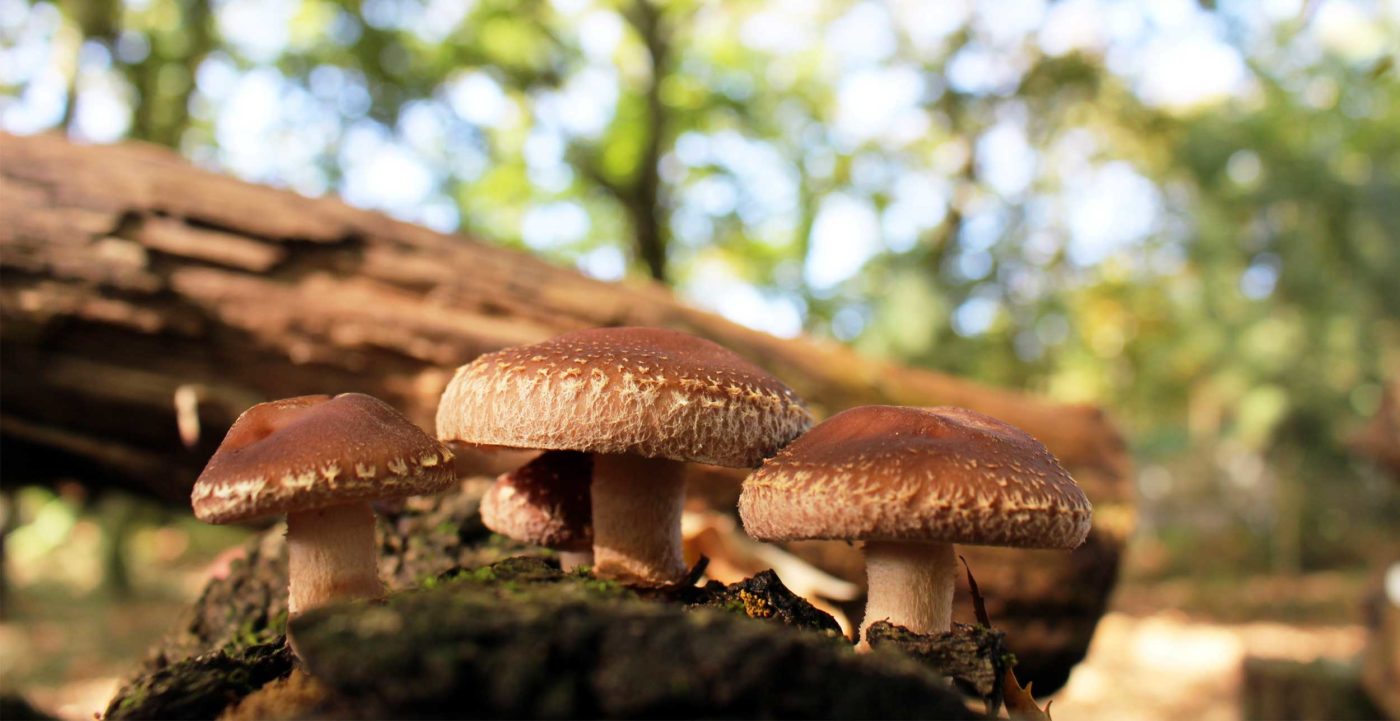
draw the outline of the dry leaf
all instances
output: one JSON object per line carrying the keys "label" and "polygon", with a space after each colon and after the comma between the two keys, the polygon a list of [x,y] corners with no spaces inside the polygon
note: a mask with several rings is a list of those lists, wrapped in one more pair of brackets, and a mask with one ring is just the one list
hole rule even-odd
{"label": "dry leaf", "polygon": [[1031,688],[1032,684],[1027,684],[1026,688],[1021,687],[1012,669],[1008,668],[1005,672],[1003,679],[1003,686],[1004,702],[1010,718],[1027,721],[1052,721],[1049,711],[1051,702],[1047,702],[1045,709],[1040,708],[1036,703],[1032,695]]}
{"label": "dry leaf", "polygon": [[959,554],[959,559],[964,565],[973,602],[975,612],[978,622],[987,629],[993,628],[986,610],[984,601],[979,588],[974,578],[969,565],[964,557]]}

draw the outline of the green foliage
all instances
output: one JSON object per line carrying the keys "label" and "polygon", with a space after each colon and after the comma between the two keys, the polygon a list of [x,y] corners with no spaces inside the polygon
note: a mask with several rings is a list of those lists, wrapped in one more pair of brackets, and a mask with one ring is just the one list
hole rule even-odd
{"label": "green foliage", "polygon": [[[1397,523],[1396,495],[1345,451],[1344,440],[1376,407],[1382,385],[1400,366],[1400,95],[1392,49],[1400,43],[1395,14],[1379,10],[1351,41],[1325,41],[1321,10],[1279,20],[1243,3],[1191,8],[1244,63],[1238,91],[1177,107],[1145,101],[1141,78],[1104,58],[1115,54],[1150,61],[1143,49],[1172,30],[1106,49],[1094,43],[1050,52],[1034,23],[1015,31],[976,8],[933,37],[920,36],[903,7],[842,3],[559,2],[486,0],[469,5],[413,0],[292,0],[286,40],[259,50],[228,30],[234,0],[215,10],[195,0],[62,3],[65,26],[110,49],[144,45],[147,53],[116,52],[113,64],[134,95],[131,136],[168,144],[252,176],[312,190],[344,188],[367,136],[405,149],[431,178],[425,197],[389,209],[473,232],[609,275],[608,259],[628,255],[630,272],[665,277],[683,293],[761,327],[787,312],[808,332],[851,342],[867,353],[1113,409],[1156,481],[1144,489],[1149,525],[1206,528],[1216,514],[1259,546],[1246,553],[1283,568],[1354,561],[1349,527]],[[305,165],[239,157],[221,120],[239,108],[209,77],[275,71],[284,111],[265,128],[271,148],[296,148]],[[841,201],[878,221],[880,239],[836,281],[812,282],[823,214]],[[872,75],[917,78],[915,98],[883,129],[852,125],[848,91]],[[884,13],[889,35],[851,49],[834,33]],[[1024,141],[1025,178],[1010,178],[987,151]],[[979,56],[992,58],[979,73],[965,70]],[[54,35],[57,56],[76,47]],[[1123,11],[1150,15],[1147,3]]]}

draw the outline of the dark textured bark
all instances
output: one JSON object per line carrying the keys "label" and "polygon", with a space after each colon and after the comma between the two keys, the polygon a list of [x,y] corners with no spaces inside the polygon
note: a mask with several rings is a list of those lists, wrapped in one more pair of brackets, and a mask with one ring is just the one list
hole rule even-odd
{"label": "dark textured bark", "polygon": [[690,606],[715,608],[727,610],[741,610],[750,618],[775,619],[787,625],[830,635],[841,635],[841,628],[830,615],[815,608],[804,600],[790,592],[772,570],[765,570],[748,579],[727,586],[713,581],[700,588],[686,588],[676,599]]}
{"label": "dark textured bark", "polygon": [[858,656],[844,639],[745,618],[742,612],[704,608],[688,611],[676,605],[638,600],[605,584],[571,575],[535,573],[523,579],[498,573],[483,579],[472,573],[429,591],[401,595],[379,608],[338,607],[310,613],[293,623],[309,671],[348,702],[331,705],[326,717],[338,717],[349,711],[357,717],[708,718],[969,718],[974,717],[938,675],[902,656]]}
{"label": "dark textured bark", "polygon": [[123,689],[122,693],[110,704],[104,716],[115,721],[127,719],[214,719],[225,709],[263,686],[290,673],[293,666],[293,655],[279,638],[268,642],[244,648],[221,650],[175,662],[139,679],[136,683]]}
{"label": "dark textured bark", "polygon": [[[308,613],[293,622],[304,666],[329,693],[289,700],[263,699],[261,706],[287,718],[664,717],[971,718],[959,697],[940,680],[943,674],[981,669],[1001,657],[1000,647],[951,642],[922,665],[894,652],[858,657],[831,618],[793,595],[770,572],[738,584],[637,594],[619,585],[569,573],[540,557],[518,556],[477,568],[456,568],[406,584],[402,579],[437,566],[436,558],[492,558],[513,550],[490,537],[478,537],[475,544],[459,544],[453,539],[472,538],[479,526],[455,533],[441,520],[475,496],[469,492],[399,516],[381,527],[386,565],[402,572],[389,602],[340,605]],[[285,563],[275,530],[250,549],[249,559],[209,586],[185,629],[150,658],[144,671],[121,689],[108,708],[108,718],[213,718],[270,682],[290,674],[294,661],[283,648]],[[448,553],[414,556],[408,550],[427,545]]]}
{"label": "dark textured bark", "polygon": [[887,621],[878,621],[865,631],[872,649],[891,648],[918,659],[929,666],[968,685],[971,690],[982,697],[1001,699],[1001,680],[1006,670],[1014,665],[1015,659],[1006,647],[1004,633],[978,626],[958,624],[948,633],[928,635],[917,634]]}
{"label": "dark textured bark", "polygon": [[[121,484],[185,504],[194,478],[235,416],[254,402],[293,395],[358,391],[378,395],[430,429],[437,399],[455,367],[482,353],[580,328],[607,325],[652,325],[688,331],[724,344],[780,376],[822,416],[859,404],[962,405],[1005,419],[1038,437],[1068,465],[1095,506],[1095,528],[1086,547],[1071,554],[967,548],[997,626],[1007,631],[1014,649],[1041,689],[1054,688],[1083,653],[1115,580],[1118,557],[1133,521],[1129,460],[1121,437],[1097,408],[1059,405],[931,372],[863,359],[842,346],[805,339],[782,340],[684,306],[657,285],[605,283],[467,238],[444,235],[342,204],[244,183],[192,167],[165,149],[139,144],[85,148],[52,136],[0,137],[0,368],[0,441],[8,483],[74,477],[96,485]],[[692,487],[717,507],[732,509],[744,472],[695,467]],[[801,544],[802,553],[850,580],[864,579],[858,552],[845,544]],[[174,397],[188,398],[182,422],[200,430],[191,449],[181,442]]]}

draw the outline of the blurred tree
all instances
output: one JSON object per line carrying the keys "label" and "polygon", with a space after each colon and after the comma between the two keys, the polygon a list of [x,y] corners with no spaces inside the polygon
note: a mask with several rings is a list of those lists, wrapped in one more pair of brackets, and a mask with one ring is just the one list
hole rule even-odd
{"label": "blurred tree", "polygon": [[[1400,365],[1400,82],[1393,67],[1400,31],[1398,11],[1331,0],[1284,12],[1250,3],[1118,3],[1081,0],[995,4],[716,2],[431,0],[70,0],[29,4],[0,30],[16,69],[0,75],[12,98],[0,110],[5,127],[24,129],[62,123],[78,135],[151,139],[246,177],[344,197],[441,228],[469,229],[611,278],[633,271],[672,284],[701,304],[762,328],[829,335],[872,353],[1113,408],[1132,430],[1148,471],[1149,524],[1246,527],[1262,562],[1291,569],[1356,558],[1356,534],[1399,524],[1396,494],[1347,454],[1342,439],[1379,405],[1384,377]],[[68,103],[41,103],[56,66],[68,67]]]}

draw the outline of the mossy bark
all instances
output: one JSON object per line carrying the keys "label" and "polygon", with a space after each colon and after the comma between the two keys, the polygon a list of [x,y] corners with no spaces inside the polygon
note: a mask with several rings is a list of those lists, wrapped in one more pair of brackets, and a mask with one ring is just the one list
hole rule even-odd
{"label": "mossy bark", "polygon": [[484,569],[459,573],[425,590],[400,594],[383,604],[343,604],[313,611],[293,622],[309,673],[334,689],[335,696],[309,714],[320,717],[496,718],[501,717],[675,718],[680,717],[737,718],[766,717],[835,718],[973,718],[940,676],[909,658],[895,655],[858,656],[840,634],[799,629],[780,623],[753,621],[740,603],[730,608],[698,607],[642,599],[624,587],[558,571],[540,559],[513,559]]}
{"label": "mossy bark", "polygon": [[242,648],[218,651],[175,662],[139,678],[127,687],[112,701],[104,715],[108,719],[213,719],[225,709],[264,685],[290,674],[294,658],[279,636],[268,642]]}
{"label": "mossy bark", "polygon": [[[718,583],[638,591],[579,572],[563,573],[545,550],[524,548],[484,530],[475,511],[481,484],[468,484],[466,492],[380,510],[381,571],[394,592],[386,603],[342,604],[311,612],[294,622],[306,668],[331,691],[313,706],[285,708],[285,717],[682,717],[969,717],[962,698],[944,682],[940,670],[893,652],[857,656],[832,618],[791,593],[770,571],[729,587]],[[248,555],[224,577],[211,582],[180,628],[151,654],[140,674],[120,691],[107,711],[109,718],[214,718],[257,689],[291,672],[294,662],[282,645],[286,621],[286,558],[280,528],[271,529],[248,546]]]}

